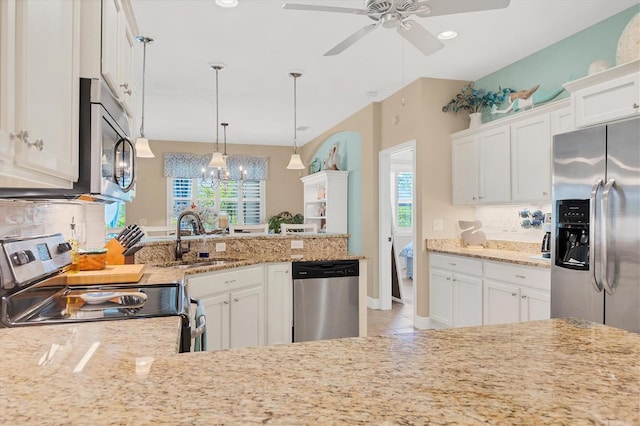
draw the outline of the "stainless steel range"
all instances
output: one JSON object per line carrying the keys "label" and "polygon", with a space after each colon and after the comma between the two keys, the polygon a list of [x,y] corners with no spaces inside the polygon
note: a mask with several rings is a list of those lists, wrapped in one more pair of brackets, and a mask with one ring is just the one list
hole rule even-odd
{"label": "stainless steel range", "polygon": [[180,352],[189,352],[191,344],[191,339],[202,332],[203,325],[191,331],[189,311],[190,305],[183,283],[140,284],[136,283],[116,284],[67,285],[65,269],[71,263],[70,246],[61,234],[31,237],[0,239],[0,327],[11,327],[142,318],[170,316],[179,316],[182,322]]}

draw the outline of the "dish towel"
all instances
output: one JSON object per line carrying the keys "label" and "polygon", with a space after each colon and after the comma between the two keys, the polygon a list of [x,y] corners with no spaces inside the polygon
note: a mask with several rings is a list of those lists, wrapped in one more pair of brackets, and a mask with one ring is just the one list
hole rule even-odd
{"label": "dish towel", "polygon": [[[205,312],[204,307],[202,301],[198,300],[197,305],[195,317],[195,326],[198,327],[202,326],[205,327]],[[195,337],[194,342],[194,351],[207,351],[206,332],[206,327],[200,335]]]}

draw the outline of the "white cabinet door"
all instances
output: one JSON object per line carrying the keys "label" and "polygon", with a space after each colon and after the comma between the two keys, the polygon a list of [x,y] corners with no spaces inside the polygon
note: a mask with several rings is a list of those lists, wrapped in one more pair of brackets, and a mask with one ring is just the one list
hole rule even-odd
{"label": "white cabinet door", "polygon": [[455,274],[453,277],[454,286],[453,301],[454,311],[453,325],[457,327],[482,325],[483,321],[482,312],[482,295],[483,297],[482,279],[463,275]]}
{"label": "white cabinet door", "polygon": [[479,186],[478,195],[478,202],[483,204],[507,202],[511,200],[510,179],[510,138],[508,125],[480,133],[478,136],[478,167],[479,173],[478,182]]}
{"label": "white cabinet door", "polygon": [[266,305],[266,318],[267,331],[266,339],[268,345],[292,342],[292,290],[291,267],[291,263],[285,263],[281,264],[273,264],[267,266]]}
{"label": "white cabinet door", "polygon": [[575,130],[574,117],[572,108],[568,107],[560,110],[559,111],[555,111],[550,114],[551,126],[551,132],[552,136],[558,134],[566,133]]}
{"label": "white cabinet door", "polygon": [[452,203],[455,205],[471,205],[477,203],[478,193],[478,168],[476,135],[459,138],[452,141]]}
{"label": "white cabinet door", "polygon": [[571,96],[575,107],[575,123],[578,128],[607,122],[633,116],[640,115],[640,75],[637,71],[638,65],[636,60],[636,64],[628,63],[625,68],[635,66],[636,71],[628,75],[610,80],[578,91]]}
{"label": "white cabinet door", "polygon": [[[2,166],[1,185],[14,186],[71,188],[78,177],[78,119],[80,3],[75,0],[52,0],[44,2],[7,0],[2,2],[2,27],[0,31],[2,58],[0,85],[2,92],[2,130],[0,136],[3,148],[0,154],[6,162]],[[11,132],[19,136],[10,138]]]}
{"label": "white cabinet door", "polygon": [[230,348],[239,348],[243,347],[264,345],[264,291],[262,286],[257,286],[230,293]]}
{"label": "white cabinet door", "polygon": [[126,17],[124,13],[120,13],[118,17],[118,53],[118,94],[128,115],[131,117],[134,115],[135,106],[133,103],[133,90],[132,71],[134,46],[135,40],[128,26]]}
{"label": "white cabinet door", "polygon": [[507,323],[514,323],[520,321],[520,306],[519,287],[486,280],[484,282],[484,292],[483,296],[484,302],[484,325]]}
{"label": "white cabinet door", "polygon": [[229,317],[230,308],[229,301],[229,293],[222,294],[200,298],[205,311],[206,321],[205,333],[208,351],[215,351],[229,348],[229,334],[230,330]]}
{"label": "white cabinet door", "polygon": [[429,294],[429,314],[430,318],[449,326],[453,326],[453,287],[452,274],[448,272],[435,269],[430,269]]}
{"label": "white cabinet door", "polygon": [[511,162],[512,200],[520,202],[549,201],[551,192],[551,136],[550,119],[548,113],[518,122],[511,125]]}
{"label": "white cabinet door", "polygon": [[121,9],[119,0],[102,0],[102,42],[101,65],[101,72],[104,79],[115,95],[118,96],[119,91],[118,80],[118,35],[119,15],[121,15]]}
{"label": "white cabinet door", "polygon": [[550,294],[547,292],[536,291],[525,288],[521,288],[520,297],[520,303],[521,307],[520,316],[520,320],[523,321],[542,320],[550,318]]}

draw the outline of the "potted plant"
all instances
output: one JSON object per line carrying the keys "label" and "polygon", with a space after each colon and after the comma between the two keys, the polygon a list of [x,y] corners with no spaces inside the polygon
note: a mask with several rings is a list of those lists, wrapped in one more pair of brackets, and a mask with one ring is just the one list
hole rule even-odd
{"label": "potted plant", "polygon": [[269,225],[269,229],[274,231],[272,233],[280,233],[280,225],[284,223],[287,224],[300,224],[304,223],[304,216],[301,214],[297,214],[293,215],[287,211],[284,211],[272,216],[268,219]]}
{"label": "potted plant", "polygon": [[505,101],[510,93],[515,91],[509,88],[499,88],[496,92],[483,89],[475,89],[473,81],[463,87],[459,93],[445,105],[441,108],[444,113],[449,111],[458,112],[464,111],[469,113],[471,121],[470,128],[481,124],[481,114],[485,109],[489,109],[494,105],[500,104]]}

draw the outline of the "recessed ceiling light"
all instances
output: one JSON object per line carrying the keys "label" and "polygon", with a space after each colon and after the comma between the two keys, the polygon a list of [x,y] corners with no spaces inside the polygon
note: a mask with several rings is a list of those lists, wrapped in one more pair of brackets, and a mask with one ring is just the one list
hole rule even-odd
{"label": "recessed ceiling light", "polygon": [[215,1],[217,5],[222,7],[231,8],[238,6],[238,0],[217,0]]}
{"label": "recessed ceiling light", "polygon": [[458,36],[458,33],[454,31],[450,30],[446,30],[448,31],[444,31],[439,34],[438,34],[437,38],[441,40],[449,40],[454,38]]}

